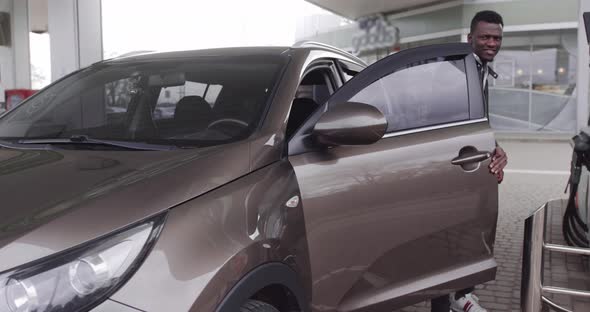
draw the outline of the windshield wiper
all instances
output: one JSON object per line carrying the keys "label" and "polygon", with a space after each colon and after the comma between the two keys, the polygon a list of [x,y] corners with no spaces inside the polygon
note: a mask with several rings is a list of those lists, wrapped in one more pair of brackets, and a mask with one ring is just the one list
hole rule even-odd
{"label": "windshield wiper", "polygon": [[79,144],[100,145],[116,147],[128,149],[139,150],[161,151],[174,150],[178,148],[176,146],[168,145],[162,145],[130,141],[108,140],[98,139],[92,138],[85,135],[75,135],[68,138],[55,138],[33,139],[25,139],[17,141],[18,144]]}

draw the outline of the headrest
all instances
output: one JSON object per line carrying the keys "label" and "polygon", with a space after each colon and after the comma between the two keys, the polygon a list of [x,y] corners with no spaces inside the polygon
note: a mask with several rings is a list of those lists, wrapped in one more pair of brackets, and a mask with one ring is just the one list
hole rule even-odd
{"label": "headrest", "polygon": [[318,107],[319,106],[317,102],[313,99],[309,98],[295,98],[293,101],[293,106],[304,106],[309,107],[314,109]]}
{"label": "headrest", "polygon": [[185,96],[179,100],[176,106],[174,115],[174,119],[183,121],[196,120],[201,120],[210,118],[212,114],[211,105],[210,107],[209,103],[200,96]]}

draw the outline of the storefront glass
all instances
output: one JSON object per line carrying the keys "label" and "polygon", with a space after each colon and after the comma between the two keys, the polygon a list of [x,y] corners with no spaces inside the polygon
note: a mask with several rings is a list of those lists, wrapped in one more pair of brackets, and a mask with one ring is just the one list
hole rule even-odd
{"label": "storefront glass", "polygon": [[576,127],[575,119],[576,103],[575,93],[576,81],[576,57],[577,43],[575,30],[570,31],[536,32],[509,34],[505,34],[503,47],[493,64],[493,68],[500,76],[496,79],[490,78],[490,119],[493,127],[498,130],[515,131],[529,131],[574,132]]}

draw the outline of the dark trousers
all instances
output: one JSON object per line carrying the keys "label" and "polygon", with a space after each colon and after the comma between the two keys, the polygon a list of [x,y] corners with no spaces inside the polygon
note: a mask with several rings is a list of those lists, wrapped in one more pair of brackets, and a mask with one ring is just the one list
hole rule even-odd
{"label": "dark trousers", "polygon": [[[449,297],[450,296],[446,295],[444,296],[438,297],[431,300],[431,312],[449,312],[450,310],[450,304]],[[455,299],[461,298],[462,297],[469,293],[473,292],[475,288],[471,287],[459,291],[455,293]]]}

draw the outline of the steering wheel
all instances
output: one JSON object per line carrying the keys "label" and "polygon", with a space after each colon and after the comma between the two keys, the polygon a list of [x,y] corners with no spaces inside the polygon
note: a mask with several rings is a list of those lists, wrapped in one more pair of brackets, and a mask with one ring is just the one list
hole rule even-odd
{"label": "steering wheel", "polygon": [[[232,129],[239,128],[237,132],[239,133],[244,128],[248,127],[248,123],[245,122],[241,120],[232,118],[224,118],[213,121],[207,126],[207,130],[212,128],[217,127],[219,131],[225,134],[232,135],[238,134],[231,130]],[[230,127],[222,127],[218,126],[225,123],[232,124]],[[231,129],[230,130],[230,131],[223,131],[228,129],[227,128]]]}

